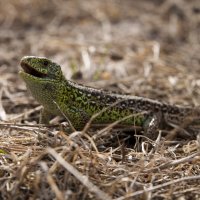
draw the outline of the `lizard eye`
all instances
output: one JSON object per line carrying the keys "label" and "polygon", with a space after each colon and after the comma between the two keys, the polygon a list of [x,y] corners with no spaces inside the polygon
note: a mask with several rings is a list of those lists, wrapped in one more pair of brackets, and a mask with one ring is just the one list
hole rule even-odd
{"label": "lizard eye", "polygon": [[43,63],[44,66],[48,66],[48,61],[46,59]]}

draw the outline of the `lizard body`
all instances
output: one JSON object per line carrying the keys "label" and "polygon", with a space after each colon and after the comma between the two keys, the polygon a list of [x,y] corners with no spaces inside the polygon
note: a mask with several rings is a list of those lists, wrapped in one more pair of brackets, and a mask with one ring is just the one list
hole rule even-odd
{"label": "lizard body", "polygon": [[[81,130],[94,114],[98,113],[105,109],[105,111],[101,113],[94,119],[93,123],[101,124],[110,123],[126,118],[119,123],[127,125],[133,125],[140,126],[147,129],[150,133],[155,130],[155,127],[160,126],[166,119],[175,123],[180,124],[183,120],[185,118],[191,115],[200,116],[200,110],[190,107],[184,107],[171,105],[146,98],[128,95],[123,95],[114,93],[100,89],[97,89],[79,84],[65,79],[60,66],[56,63],[46,58],[40,57],[27,56],[22,58],[21,63],[20,63],[23,70],[19,71],[20,75],[25,82],[28,89],[36,100],[43,105],[44,109],[42,118],[42,122],[47,123],[51,115],[65,115],[77,130]],[[135,116],[127,117],[127,116],[135,114]]]}

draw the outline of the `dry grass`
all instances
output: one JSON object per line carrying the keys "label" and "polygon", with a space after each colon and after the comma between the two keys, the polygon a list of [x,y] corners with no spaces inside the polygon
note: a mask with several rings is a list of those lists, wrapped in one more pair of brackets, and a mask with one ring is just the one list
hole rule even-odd
{"label": "dry grass", "polygon": [[55,118],[50,126],[42,126],[37,124],[41,107],[27,92],[24,84],[17,75],[20,57],[27,55],[46,56],[60,63],[67,78],[73,78],[82,83],[96,87],[110,89],[156,99],[174,104],[199,106],[200,98],[200,44],[199,31],[200,19],[200,6],[198,0],[186,1],[182,0],[175,3],[169,0],[115,1],[106,0],[98,1],[91,0],[49,1],[30,0],[24,1],[0,0],[0,136],[0,199],[113,199],[117,200],[128,199],[200,199],[200,140],[197,136],[194,140],[174,138],[172,141],[158,136],[157,140],[146,143],[139,143],[133,131],[128,134],[119,129],[115,130],[108,127],[99,130],[87,129],[83,132],[66,133],[62,131],[65,124],[59,124],[60,119]]}

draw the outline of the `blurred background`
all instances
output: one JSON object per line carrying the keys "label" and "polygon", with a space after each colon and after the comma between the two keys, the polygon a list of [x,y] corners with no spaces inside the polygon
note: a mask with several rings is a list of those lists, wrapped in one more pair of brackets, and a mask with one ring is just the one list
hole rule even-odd
{"label": "blurred background", "polygon": [[21,58],[26,55],[45,56],[59,63],[62,67],[65,76],[69,79],[73,79],[94,87],[106,88],[132,94],[154,98],[172,103],[197,105],[199,101],[198,89],[200,85],[200,69],[199,65],[200,61],[200,0],[181,0],[177,1],[167,0],[100,0],[102,1],[94,0],[45,0],[41,1],[37,0],[0,0],[0,80],[8,89],[11,93],[15,93],[19,89],[25,90],[25,86],[17,75],[19,68],[19,63]]}
{"label": "blurred background", "polygon": [[[142,194],[140,199],[171,199],[195,199],[199,199],[199,142],[195,140],[185,143],[179,140],[166,143],[162,139],[157,140],[155,145],[143,145],[140,152],[133,144],[133,134],[128,135],[118,131],[107,130],[94,140],[84,134],[70,135],[63,133],[59,123],[59,128],[38,125],[40,106],[27,92],[25,85],[18,75],[20,58],[27,55],[45,56],[61,65],[66,78],[98,88],[110,89],[119,92],[155,99],[173,104],[199,106],[200,100],[200,0],[65,0],[0,0],[0,164],[0,199],[93,199],[100,195],[91,194],[99,188],[113,198],[126,199],[127,195],[135,195]],[[51,154],[47,152],[47,147],[53,148],[62,155],[64,159],[77,169],[82,174],[75,177],[61,166]],[[86,187],[78,181],[81,176],[86,183],[90,181],[99,187],[97,189]],[[100,132],[89,130],[91,135],[98,134]]]}

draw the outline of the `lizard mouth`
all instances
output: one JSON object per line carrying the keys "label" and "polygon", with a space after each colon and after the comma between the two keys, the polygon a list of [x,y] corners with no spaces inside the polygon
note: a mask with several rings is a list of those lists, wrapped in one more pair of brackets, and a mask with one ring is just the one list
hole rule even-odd
{"label": "lizard mouth", "polygon": [[22,61],[21,64],[21,66],[25,73],[26,73],[35,77],[42,78],[46,78],[47,76],[47,74],[41,72],[36,70],[36,69],[33,68],[28,64]]}

